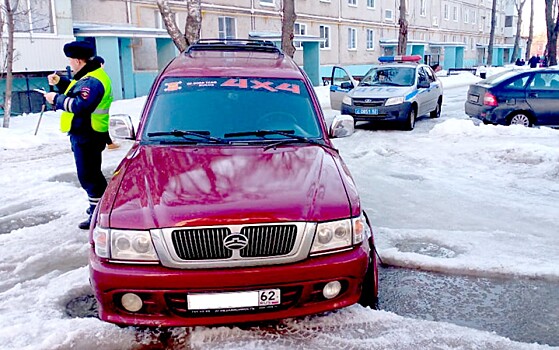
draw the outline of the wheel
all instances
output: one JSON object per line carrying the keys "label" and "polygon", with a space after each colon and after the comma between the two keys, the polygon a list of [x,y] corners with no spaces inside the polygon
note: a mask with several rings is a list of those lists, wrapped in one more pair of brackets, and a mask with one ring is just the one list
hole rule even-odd
{"label": "wheel", "polygon": [[439,98],[439,101],[438,101],[435,109],[430,113],[430,117],[433,118],[439,118],[441,113],[441,104],[442,102]]}
{"label": "wheel", "polygon": [[405,122],[404,123],[404,130],[413,130],[415,125],[416,117],[416,111],[414,107],[411,107],[410,112],[409,110],[408,116]]}
{"label": "wheel", "polygon": [[375,255],[374,249],[371,249],[368,267],[364,278],[362,286],[362,290],[360,298],[358,302],[364,307],[369,307],[372,309],[378,309],[378,275],[376,265],[372,259],[375,259]]}
{"label": "wheel", "polygon": [[532,123],[530,117],[527,113],[523,112],[517,112],[516,114],[512,115],[512,116],[509,121],[509,125],[522,125],[527,127],[531,127]]}

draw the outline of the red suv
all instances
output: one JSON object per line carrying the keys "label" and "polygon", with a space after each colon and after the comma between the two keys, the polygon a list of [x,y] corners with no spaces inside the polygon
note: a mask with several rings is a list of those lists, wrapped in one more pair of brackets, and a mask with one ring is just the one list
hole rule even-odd
{"label": "red suv", "polygon": [[123,325],[161,326],[165,327],[222,324],[296,317],[346,307],[359,301],[364,305],[374,306],[377,300],[378,280],[373,237],[370,225],[360,203],[354,180],[328,137],[348,136],[353,132],[353,119],[348,116],[336,116],[328,129],[313,86],[303,71],[270,42],[242,40],[204,40],[196,43],[169,64],[156,79],[146,102],[136,134],[128,116],[116,116],[112,121],[114,135],[135,140],[129,152],[118,167],[95,213],[90,234],[90,277],[102,320]]}

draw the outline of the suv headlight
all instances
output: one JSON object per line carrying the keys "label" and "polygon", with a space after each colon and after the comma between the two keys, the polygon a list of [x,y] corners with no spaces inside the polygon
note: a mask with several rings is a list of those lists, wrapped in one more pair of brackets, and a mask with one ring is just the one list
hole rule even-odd
{"label": "suv headlight", "polygon": [[133,231],[125,230],[105,229],[97,227],[93,233],[93,238],[95,245],[95,253],[100,257],[118,260],[149,262],[159,262],[149,231]]}
{"label": "suv headlight", "polygon": [[389,106],[403,103],[404,101],[404,97],[402,96],[398,97],[393,97],[386,100],[385,105],[385,106]]}
{"label": "suv headlight", "polygon": [[352,105],[352,98],[346,95],[346,96],[343,97],[342,102],[344,104],[348,105]]}
{"label": "suv headlight", "polygon": [[371,232],[362,213],[360,217],[356,218],[339,220],[325,223],[318,223],[313,243],[311,250],[311,254],[314,253],[344,249],[360,243],[371,235]]}

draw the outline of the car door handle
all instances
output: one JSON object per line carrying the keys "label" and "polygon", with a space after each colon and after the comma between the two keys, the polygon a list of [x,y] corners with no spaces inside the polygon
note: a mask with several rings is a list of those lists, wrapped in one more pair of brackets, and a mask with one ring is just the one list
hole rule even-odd
{"label": "car door handle", "polygon": [[538,96],[538,94],[534,92],[527,94],[530,96],[528,97],[533,97],[537,98]]}

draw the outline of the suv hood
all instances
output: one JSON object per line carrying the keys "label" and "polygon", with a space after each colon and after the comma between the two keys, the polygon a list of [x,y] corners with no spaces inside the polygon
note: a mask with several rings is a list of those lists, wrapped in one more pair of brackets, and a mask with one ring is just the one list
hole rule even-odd
{"label": "suv hood", "polygon": [[352,90],[349,94],[352,98],[388,98],[392,97],[405,96],[414,90],[413,87],[407,86],[403,87],[387,86],[358,86]]}
{"label": "suv hood", "polygon": [[129,157],[115,174],[114,186],[106,191],[114,191],[115,203],[103,203],[100,209],[100,220],[115,228],[142,229],[184,226],[194,226],[286,221],[327,221],[351,216],[351,210],[346,187],[352,199],[356,191],[352,180],[337,154],[333,154],[318,146],[285,146],[266,150],[262,147],[245,146],[227,147],[167,147],[142,145]]}

